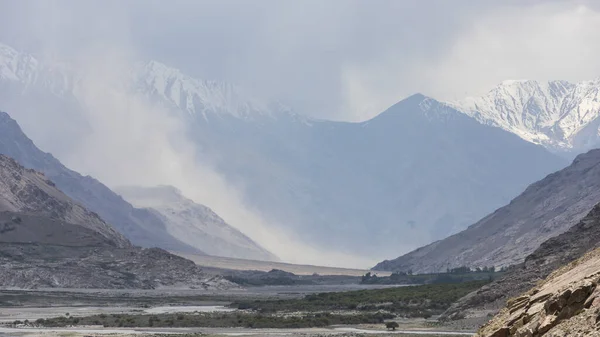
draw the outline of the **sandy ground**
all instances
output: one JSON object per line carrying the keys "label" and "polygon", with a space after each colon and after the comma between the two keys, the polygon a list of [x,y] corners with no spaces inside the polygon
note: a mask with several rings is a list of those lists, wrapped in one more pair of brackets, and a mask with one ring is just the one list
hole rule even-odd
{"label": "sandy ground", "polygon": [[105,329],[96,327],[71,329],[60,328],[58,329],[40,329],[32,328],[24,329],[4,328],[0,327],[0,336],[28,337],[39,336],[62,336],[78,337],[83,336],[119,336],[119,337],[169,334],[173,335],[178,334],[218,336],[267,336],[271,337],[282,336],[357,336],[361,335],[376,336],[394,335],[403,336],[434,336],[438,337],[463,336],[472,336],[472,333],[464,332],[426,331],[420,331],[416,330],[410,331],[403,330],[391,331],[378,329],[378,330],[356,327],[313,328],[307,329],[254,329],[232,328],[206,328],[170,329],[164,328],[150,329],[119,329],[109,328]]}
{"label": "sandy ground", "polygon": [[[125,290],[86,290],[82,289],[54,290],[41,289],[36,291],[0,291],[0,301],[3,295],[5,302],[10,296],[13,306],[0,307],[0,322],[13,322],[17,320],[25,320],[34,321],[40,318],[48,318],[67,315],[78,317],[99,314],[136,313],[167,313],[200,311],[209,312],[231,310],[223,306],[227,304],[221,300],[194,296],[206,293],[186,290],[141,290],[137,291]],[[438,337],[451,336],[469,336],[473,333],[444,332],[444,327],[435,332],[426,327],[424,320],[408,320],[400,323],[398,331],[385,331],[382,325],[349,326],[333,328],[307,329],[255,329],[233,328],[228,329],[216,328],[171,329],[165,328],[126,329],[96,327],[67,329],[63,328],[51,329],[20,328],[16,329],[0,325],[0,337],[64,337],[113,336],[117,337],[138,336],[181,335],[185,337],[194,336],[263,336],[313,337],[322,336],[372,336],[396,334],[405,337],[434,336]],[[229,295],[228,299],[241,298],[260,298],[269,297],[282,298],[295,297],[306,293],[374,288],[374,286],[348,285],[340,286],[286,286],[253,288],[235,293],[220,294],[212,293],[212,295]]]}
{"label": "sandy ground", "polygon": [[[205,256],[182,253],[171,251],[171,253],[181,256],[193,261],[200,266],[225,269],[240,270],[246,270],[269,271],[273,269],[278,269],[298,275],[311,275],[315,273],[322,275],[334,275],[363,276],[370,270],[340,268],[319,266],[290,264],[286,263],[263,261],[249,260],[209,256]],[[376,274],[380,276],[389,276],[391,272],[381,272],[377,271]]]}
{"label": "sandy ground", "polygon": [[68,314],[75,317],[80,317],[101,314],[155,314],[187,312],[225,312],[234,311],[234,309],[230,309],[223,306],[161,306],[149,308],[133,307],[118,307],[112,306],[103,307],[91,306],[89,307],[22,307],[0,308],[0,323],[14,322],[16,320],[25,320],[34,321],[40,318],[51,318]]}
{"label": "sandy ground", "polygon": [[[471,336],[473,332],[457,332],[447,331],[443,328],[428,328],[423,319],[408,319],[399,322],[401,327],[396,331],[385,331],[381,325],[341,326],[329,328],[287,329],[257,329],[235,328],[125,328],[82,327],[72,328],[12,328],[0,325],[0,337],[67,337],[110,336],[118,337],[137,336],[181,335],[186,337],[199,335],[208,336],[282,336],[301,337],[334,336],[388,336],[392,334],[408,337],[433,336],[437,337],[458,336]],[[0,322],[13,322],[17,320],[25,320],[34,321],[39,318],[49,318],[68,314],[72,316],[84,316],[97,314],[128,313],[168,313],[198,311],[208,312],[225,311],[231,310],[222,306],[211,305],[209,306],[158,306],[150,308],[109,306],[101,307],[84,306],[80,307],[22,307],[0,308]]]}

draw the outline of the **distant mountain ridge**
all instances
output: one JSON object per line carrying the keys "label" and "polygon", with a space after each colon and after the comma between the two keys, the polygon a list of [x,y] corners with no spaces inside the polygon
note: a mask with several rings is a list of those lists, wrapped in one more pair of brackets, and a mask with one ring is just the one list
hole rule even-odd
{"label": "distant mountain ridge", "polygon": [[196,203],[182,195],[181,191],[171,186],[142,187],[132,186],[123,186],[114,190],[136,207],[148,209],[161,218],[166,226],[166,230],[174,237],[190,246],[197,248],[210,255],[226,257],[274,261],[278,258],[260,246],[238,230],[228,224],[208,207]]}
{"label": "distant mountain ridge", "polygon": [[484,124],[495,126],[516,134],[527,141],[542,145],[554,151],[571,152],[580,153],[596,147],[600,144],[599,128],[600,124],[600,77],[594,80],[572,83],[565,81],[554,81],[544,82],[532,80],[505,81],[481,97],[472,97],[449,104]]}
{"label": "distant mountain ridge", "polygon": [[477,291],[461,299],[452,305],[442,316],[446,319],[456,319],[462,317],[480,316],[488,310],[497,310],[504,306],[507,300],[527,291],[549,275],[553,271],[581,257],[588,252],[600,246],[600,204],[596,204],[589,213],[576,224],[563,233],[545,241],[520,264],[510,268],[504,276],[483,287]]}
{"label": "distant mountain ridge", "polygon": [[67,168],[50,154],[42,152],[35,145],[22,131],[17,123],[6,113],[0,111],[0,153],[15,159],[21,165],[44,173],[46,177],[72,199],[89,209],[97,213],[128,238],[135,244],[145,247],[159,247],[192,253],[203,254],[201,250],[189,246],[174,238],[165,231],[164,224],[157,216],[146,210],[136,209],[104,185],[93,178],[88,176],[85,177]]}
{"label": "distant mountain ridge", "polygon": [[103,221],[99,216],[75,203],[55,187],[54,183],[36,171],[26,169],[10,157],[0,154],[0,212],[17,212],[39,214],[62,221],[79,225],[89,229],[103,236],[105,240],[110,241],[114,246],[123,248],[130,247],[131,243],[111,226]]}
{"label": "distant mountain ridge", "polygon": [[[119,90],[140,94],[155,106],[164,107],[186,127],[186,137],[194,143],[198,163],[209,165],[222,175],[230,186],[240,192],[243,203],[272,226],[279,226],[295,240],[315,247],[374,259],[397,254],[457,232],[508,201],[528,184],[567,164],[544,149],[499,128],[487,126],[448,105],[421,95],[410,96],[371,120],[361,123],[334,122],[307,118],[276,102],[264,102],[249,96],[241,89],[227,84],[198,80],[157,62],[127,66],[116,79]],[[39,144],[48,144],[48,150],[60,157],[63,153],[74,155],[73,139],[85,139],[87,132],[94,129],[93,121],[88,120],[78,89],[85,79],[69,75],[69,65],[38,65],[32,76],[32,57],[12,50],[9,62],[4,62],[5,76],[0,75],[0,105],[14,107],[15,117]],[[197,200],[210,207],[211,200]],[[41,103],[47,110],[41,111],[35,107]],[[94,92],[94,97],[102,97],[103,92]],[[258,242],[251,232],[246,235]],[[56,124],[56,129],[43,127]],[[231,223],[240,229],[243,224]]]}
{"label": "distant mountain ridge", "polygon": [[462,266],[476,267],[491,266],[501,267],[520,263],[545,241],[568,230],[587,214],[600,200],[600,148],[577,156],[570,166],[554,173],[531,185],[522,193],[505,206],[500,208],[461,232],[417,249],[396,259],[383,261],[374,267],[375,270],[427,272],[439,272],[451,268]]}
{"label": "distant mountain ridge", "polygon": [[292,229],[302,241],[325,247],[337,247],[342,251],[371,255],[377,251],[392,251],[445,236],[460,230],[479,217],[503,204],[532,181],[563,166],[565,162],[541,148],[500,129],[484,126],[465,115],[433,99],[420,95],[414,95],[398,103],[371,120],[361,123],[314,121],[308,126],[287,122],[251,124],[225,119],[221,124],[197,122],[193,127],[197,143],[203,145],[203,155],[217,158],[217,169],[232,181],[240,181],[250,206],[260,210],[279,223]]}
{"label": "distant mountain ridge", "polygon": [[191,261],[156,248],[145,249],[134,246],[110,225],[106,223],[96,214],[78,204],[63,193],[41,173],[24,167],[11,158],[0,154],[0,287],[35,288],[43,287],[112,289],[116,288],[139,289],[150,289],[160,287],[171,287],[191,289],[212,289],[237,287],[220,277],[208,275]]}
{"label": "distant mountain ridge", "polygon": [[[482,124],[498,127],[515,134],[526,140],[543,146],[554,151],[584,152],[598,145],[600,140],[596,134],[600,124],[600,76],[596,79],[574,83],[562,80],[549,81],[523,80],[505,80],[482,97],[468,97],[462,100],[447,102],[449,106],[474,118]],[[137,62],[127,70],[115,85],[122,85],[187,113],[193,117],[207,120],[226,115],[242,119],[287,117],[292,116],[310,123],[311,119],[296,113],[281,103],[257,99],[241,87],[224,82],[202,80],[186,75],[177,69],[152,60],[147,62]],[[20,52],[7,45],[0,43],[0,80],[19,82],[25,90],[41,86],[56,96],[76,96],[80,83],[86,75],[78,72],[67,64],[42,62],[30,54]]]}
{"label": "distant mountain ridge", "polygon": [[600,250],[598,246],[600,235],[600,208],[597,204],[581,221],[566,232],[545,242],[520,265],[512,269],[502,278],[464,297],[449,310],[449,318],[471,316],[473,311],[483,307],[497,310],[504,307],[494,318],[481,327],[476,336],[484,337],[514,336],[599,336],[597,320],[600,295],[598,272],[600,268]]}

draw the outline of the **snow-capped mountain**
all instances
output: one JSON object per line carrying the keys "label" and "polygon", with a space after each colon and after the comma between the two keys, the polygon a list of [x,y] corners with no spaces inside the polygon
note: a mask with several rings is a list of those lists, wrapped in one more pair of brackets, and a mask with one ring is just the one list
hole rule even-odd
{"label": "snow-capped mountain", "polygon": [[[154,101],[172,106],[193,116],[198,115],[207,120],[212,115],[230,115],[238,118],[267,117],[275,117],[281,113],[294,115],[289,108],[278,102],[268,102],[257,99],[240,87],[230,83],[197,79],[184,74],[179,70],[153,60],[146,62],[135,62],[125,65],[123,72],[119,71],[111,80],[115,88],[122,88],[146,95]],[[21,85],[21,93],[42,88],[49,90],[54,95],[64,98],[70,96],[76,99],[81,95],[81,87],[94,73],[95,69],[76,68],[68,64],[40,61],[30,54],[19,52],[8,46],[0,43],[0,82],[14,82]]]}
{"label": "snow-capped mountain", "polygon": [[471,97],[461,101],[449,104],[460,110],[484,124],[499,127],[515,134],[528,141],[542,145],[554,151],[579,153],[598,146],[600,142],[600,119],[600,78],[594,80],[575,83],[564,81],[541,82],[530,80],[517,80],[505,81],[481,97]]}
{"label": "snow-capped mountain", "polygon": [[166,225],[166,229],[169,234],[187,244],[211,255],[227,257],[260,260],[276,260],[277,258],[239,231],[228,224],[208,207],[198,204],[182,195],[181,191],[171,186],[143,187],[128,186],[117,188],[117,192],[136,207],[149,209],[161,218]]}
{"label": "snow-capped mountain", "polygon": [[63,96],[69,93],[75,86],[77,77],[68,65],[59,63],[43,63],[30,54],[20,52],[6,45],[0,43],[0,81],[4,82],[9,81],[18,83],[22,85],[21,90],[31,89],[37,86],[43,87],[53,94],[59,96]]}
{"label": "snow-capped mountain", "polygon": [[[361,123],[346,123],[305,118],[278,104],[255,99],[236,86],[195,79],[156,61],[128,66],[110,78],[110,86],[147,98],[152,104],[164,106],[185,124],[185,136],[193,144],[197,160],[209,163],[240,196],[245,206],[259,214],[269,225],[278,226],[295,240],[325,250],[351,254],[363,258],[376,259],[400,253],[459,231],[508,201],[530,183],[563,166],[566,162],[542,148],[499,128],[483,125],[473,118],[433,99],[418,95],[407,98],[371,120]],[[11,59],[3,68],[8,75],[0,78],[0,110],[8,101],[17,106],[7,108],[35,141],[59,157],[77,154],[79,139],[85,139],[87,130],[96,128],[94,119],[87,119],[85,88],[87,79],[104,73],[89,74],[72,72],[68,66],[45,66],[43,61],[38,61],[36,76],[24,66],[31,57],[10,51]],[[104,114],[107,109],[127,109],[112,105],[107,108],[100,103],[113,93],[104,87],[92,93],[101,107],[94,114]],[[210,207],[210,200],[196,200]],[[244,233],[261,244],[252,233]],[[240,229],[243,224],[229,222]],[[39,109],[39,102],[44,102],[44,109]],[[225,220],[228,214],[218,211]],[[324,260],[320,263],[340,263]],[[28,108],[35,103],[36,109]]]}
{"label": "snow-capped mountain", "polygon": [[61,191],[43,174],[22,166],[12,158],[0,153],[0,212],[20,212],[47,216],[62,221],[83,226],[100,235],[115,247],[131,247],[131,243],[120,233],[116,231],[113,227],[102,220],[97,214],[86,209],[71,199]]}
{"label": "snow-capped mountain", "polygon": [[265,115],[269,116],[275,113],[267,104],[256,99],[237,86],[223,82],[199,80],[186,75],[179,70],[155,61],[151,61],[147,63],[139,63],[134,66],[131,75],[135,89],[155,99],[159,98],[192,115],[199,115],[206,119],[213,113],[229,114],[239,118],[249,118],[259,115]]}

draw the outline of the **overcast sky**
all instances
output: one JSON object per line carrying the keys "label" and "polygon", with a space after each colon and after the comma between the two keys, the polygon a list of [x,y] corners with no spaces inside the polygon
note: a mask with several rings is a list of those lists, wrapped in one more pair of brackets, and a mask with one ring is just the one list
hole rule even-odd
{"label": "overcast sky", "polygon": [[93,45],[107,45],[131,48],[140,59],[155,59],[176,67],[196,77],[234,82],[256,91],[258,96],[280,99],[305,113],[318,117],[351,120],[366,119],[411,93],[420,92],[444,100],[456,99],[485,92],[501,80],[518,78],[583,80],[600,76],[600,12],[594,1],[510,0],[506,1],[438,0],[415,1],[353,0],[310,0],[286,1],[274,0],[230,1],[174,0],[56,1],[0,0],[0,40],[22,50],[65,58]]}
{"label": "overcast sky", "polygon": [[[214,0],[100,0],[96,1],[0,0],[0,41],[42,58],[87,63],[78,65],[94,74],[80,95],[84,115],[94,130],[75,142],[65,135],[74,148],[62,149],[58,142],[52,152],[68,166],[84,174],[90,174],[111,186],[122,184],[154,185],[159,183],[177,186],[187,196],[212,208],[229,222],[287,261],[306,263],[328,263],[347,266],[369,266],[376,262],[337,252],[324,252],[296,242],[293,233],[280,233],[258,213],[246,206],[240,193],[209,165],[202,166],[195,159],[195,145],[183,136],[184,127],[167,111],[114,88],[112,84],[132,59],[161,61],[195,77],[236,83],[264,98],[281,100],[302,113],[321,118],[358,121],[368,119],[409,95],[419,92],[441,100],[453,100],[484,93],[505,79],[561,79],[577,81],[600,77],[600,1],[572,0],[410,0]],[[30,122],[50,139],[55,138],[56,128],[40,127],[39,119],[31,117]],[[33,112],[52,116],[51,107],[43,106]],[[32,128],[25,130],[35,140],[43,139]],[[45,150],[51,150],[51,143],[39,142]],[[17,109],[13,116],[22,121]],[[179,146],[171,144],[174,136]]]}

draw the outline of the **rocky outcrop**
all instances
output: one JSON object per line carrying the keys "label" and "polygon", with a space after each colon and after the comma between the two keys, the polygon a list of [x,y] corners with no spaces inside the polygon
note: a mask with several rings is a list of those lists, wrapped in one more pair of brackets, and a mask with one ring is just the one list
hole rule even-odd
{"label": "rocky outcrop", "polygon": [[396,259],[382,262],[376,266],[375,270],[426,272],[436,272],[460,266],[478,267],[489,266],[499,267],[519,264],[545,241],[564,232],[576,224],[600,201],[600,150],[592,150],[587,153],[577,156],[571,165],[566,168],[554,173],[531,185],[522,193],[505,206],[488,215],[462,232],[413,251]]}
{"label": "rocky outcrop", "polygon": [[0,154],[0,211],[7,211],[39,214],[66,222],[80,225],[100,234],[117,246],[122,248],[131,246],[130,242],[110,225],[106,223],[95,213],[89,211],[73,201],[55,187],[55,185],[42,174],[33,170],[27,169],[20,165],[13,159]]}
{"label": "rocky outcrop", "polygon": [[75,288],[98,289],[154,289],[158,288],[203,289],[210,290],[235,288],[236,286],[221,277],[205,273],[191,261],[157,248],[141,248],[135,247],[118,249],[101,246],[76,246],[41,244],[34,242],[29,243],[0,243],[0,287],[13,287],[29,289],[36,288]]}
{"label": "rocky outcrop", "polygon": [[600,204],[597,204],[579,223],[564,233],[546,241],[520,264],[509,269],[503,277],[498,279],[456,302],[442,315],[442,319],[455,320],[459,319],[480,317],[484,319],[487,313],[496,313],[506,302],[508,298],[516,296],[528,290],[549,275],[552,271],[581,257],[587,252],[600,246]]}
{"label": "rocky outcrop", "polygon": [[0,287],[33,288],[151,289],[167,287],[172,288],[213,289],[230,288],[235,286],[219,276],[209,275],[191,261],[156,248],[145,249],[133,246],[116,247],[114,242],[93,229],[40,215],[27,214],[5,211],[0,213]]}
{"label": "rocky outcrop", "polygon": [[[125,121],[135,120],[132,110],[122,102],[133,100],[144,105],[168,109],[169,119],[184,127],[174,143],[185,141],[200,165],[213,167],[238,195],[241,203],[266,222],[280,227],[292,240],[302,242],[323,251],[340,251],[367,260],[383,255],[395,257],[411,249],[458,232],[508,201],[532,182],[567,164],[565,160],[504,130],[486,126],[441,102],[419,95],[411,96],[372,119],[358,123],[317,120],[300,116],[274,102],[260,104],[229,85],[193,79],[177,70],[153,61],[140,67],[125,67],[109,82],[99,86],[94,77],[98,72],[79,72],[76,67],[57,65],[54,60],[37,60],[45,66],[27,67],[33,57],[5,47],[9,77],[0,83],[0,103],[21,123],[33,139],[61,158],[77,158],[91,154],[89,132],[113,128],[97,124],[103,109],[110,107],[111,113]],[[52,128],[44,127],[42,120],[63,120],[69,123],[50,123]],[[97,210],[106,220],[121,229],[120,224]],[[128,128],[136,126],[125,123],[118,129],[128,134]],[[143,242],[124,232],[136,245]],[[80,146],[72,139],[89,140]],[[340,263],[330,256],[328,263]],[[76,82],[65,80],[75,76]]]}
{"label": "rocky outcrop", "polygon": [[0,287],[34,288],[45,287],[76,288],[140,288],[144,289],[166,287],[208,289],[232,287],[231,283],[220,277],[209,276],[191,261],[156,248],[145,249],[134,246],[96,214],[79,205],[59,190],[43,174],[23,167],[11,158],[0,154]]}
{"label": "rocky outcrop", "polygon": [[547,279],[527,293],[509,300],[500,313],[480,329],[476,336],[483,337],[507,337],[511,336],[520,337],[551,336],[600,336],[600,290],[600,249],[596,249],[583,257],[560,269],[551,274]]}
{"label": "rocky outcrop", "polygon": [[572,152],[577,153],[598,147],[599,142],[598,125],[600,114],[600,77],[593,80],[574,83],[565,81],[505,80],[482,97],[470,97],[451,105],[471,116],[483,124],[496,126],[518,135],[524,139],[534,143],[542,145],[556,152]]}

